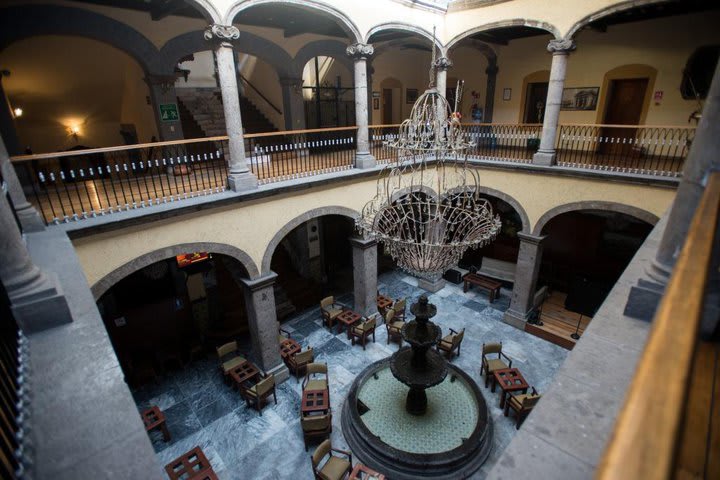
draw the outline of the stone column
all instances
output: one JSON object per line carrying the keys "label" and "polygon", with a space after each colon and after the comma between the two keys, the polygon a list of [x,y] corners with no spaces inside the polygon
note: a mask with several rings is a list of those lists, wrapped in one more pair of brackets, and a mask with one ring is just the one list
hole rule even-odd
{"label": "stone column", "polygon": [[[36,232],[45,230],[45,224],[35,208],[28,202],[13,165],[10,161],[9,156],[1,137],[0,140],[0,174],[7,185],[8,195],[22,228],[23,232]],[[24,162],[19,168],[26,168],[29,164]],[[29,181],[34,181],[31,177]]]}
{"label": "stone column", "polygon": [[485,71],[487,75],[486,96],[483,123],[491,123],[492,121],[494,106],[494,100],[497,74],[499,70],[495,58],[489,61],[488,66]]}
{"label": "stone column", "polygon": [[[15,123],[14,113],[4,90],[2,82],[3,77],[3,73],[0,72],[0,135],[5,143],[6,144],[6,148],[11,154],[16,155],[21,154],[24,150],[19,141]],[[9,76],[9,71],[5,73]]]}
{"label": "stone column", "polygon": [[370,60],[367,60],[367,90],[368,120],[368,124],[371,125],[372,123],[373,110],[372,109],[373,79],[372,77],[375,72],[375,70]]}
{"label": "stone column", "polygon": [[277,339],[279,330],[279,323],[277,319],[274,292],[273,286],[278,276],[272,272],[264,276],[250,280],[243,279],[245,298],[254,356],[260,367],[266,374],[274,374],[277,382],[281,382],[289,378],[289,372],[281,358]]}
{"label": "stone column", "polygon": [[377,290],[377,241],[355,237],[351,237],[350,241],[353,248],[353,268],[354,290],[354,310],[359,313],[365,316],[377,313],[377,304],[376,300]]}
{"label": "stone column", "polygon": [[553,54],[550,74],[540,147],[533,157],[533,163],[541,165],[552,165],[556,164],[555,139],[557,130],[568,57],[569,53],[575,50],[575,44],[571,39],[550,40],[547,50]]}
{"label": "stone column", "polygon": [[303,82],[301,77],[280,77],[280,82],[282,90],[283,105],[285,128],[287,130],[297,130],[306,129],[304,100],[302,94],[302,86]]}
{"label": "stone column", "polygon": [[19,230],[5,192],[5,184],[0,195],[0,249],[3,253],[3,260],[0,264],[0,276],[7,291],[14,317],[25,333],[32,333],[73,321],[69,309],[56,277],[45,275],[32,261]]}
{"label": "stone column", "polygon": [[[446,57],[441,57],[436,60],[434,66],[436,70],[436,87],[439,94],[444,98],[446,98],[447,84],[447,70],[453,66],[452,61]],[[444,110],[437,113],[442,119],[447,113]],[[451,110],[454,110],[454,105],[450,105]]]}
{"label": "stone column", "polygon": [[206,40],[211,40],[216,43],[215,54],[222,97],[227,134],[229,138],[229,153],[228,166],[229,170],[228,183],[229,188],[234,191],[245,191],[257,188],[257,179],[250,171],[247,165],[246,159],[238,89],[233,47],[230,41],[239,39],[240,31],[235,27],[215,24],[207,28],[204,35]]}
{"label": "stone column", "polygon": [[542,243],[546,236],[535,236],[523,233],[518,233],[520,244],[513,288],[510,305],[504,316],[504,322],[521,329],[523,328],[533,308],[533,301],[542,258]]}
{"label": "stone column", "polygon": [[367,69],[367,58],[373,54],[374,50],[373,46],[368,44],[357,43],[347,47],[346,53],[354,59],[355,107],[357,131],[357,147],[355,163],[355,168],[370,168],[375,166],[376,162],[374,157],[370,154],[369,147],[368,118],[368,92]]}
{"label": "stone column", "polygon": [[[161,141],[168,141],[184,139],[184,135],[181,122],[179,116],[179,109],[176,90],[174,83],[176,79],[175,75],[149,74],[144,78],[149,88],[159,137]],[[178,119],[163,119],[161,116],[160,106],[165,104],[175,104],[177,107],[178,115]]]}

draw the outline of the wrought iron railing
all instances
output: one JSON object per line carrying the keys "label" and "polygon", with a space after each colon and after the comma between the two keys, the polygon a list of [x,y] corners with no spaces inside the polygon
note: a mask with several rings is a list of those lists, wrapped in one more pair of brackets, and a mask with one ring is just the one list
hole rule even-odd
{"label": "wrought iron railing", "polygon": [[558,164],[564,166],[613,171],[669,176],[679,176],[695,131],[695,127],[674,127],[618,125],[570,125],[560,125],[556,147]]}
{"label": "wrought iron railing", "polygon": [[58,223],[160,204],[182,199],[219,192],[225,189],[227,174],[227,137],[208,138],[83,150],[13,157],[19,175],[32,191],[29,196],[48,223]]}
{"label": "wrought iron railing", "polygon": [[468,152],[470,157],[502,162],[507,161],[525,163],[531,163],[533,155],[537,151],[541,137],[542,125],[538,124],[464,124],[472,148]]}
{"label": "wrought iron railing", "polygon": [[349,169],[353,167],[356,148],[356,127],[338,127],[325,129],[262,133],[245,135],[248,164],[251,170],[258,178],[260,185],[289,179],[305,177],[329,172]]}
{"label": "wrought iron railing", "polygon": [[397,162],[397,149],[388,148],[385,143],[396,139],[399,127],[398,123],[393,125],[374,125],[369,127],[369,134],[370,152],[380,164]]}

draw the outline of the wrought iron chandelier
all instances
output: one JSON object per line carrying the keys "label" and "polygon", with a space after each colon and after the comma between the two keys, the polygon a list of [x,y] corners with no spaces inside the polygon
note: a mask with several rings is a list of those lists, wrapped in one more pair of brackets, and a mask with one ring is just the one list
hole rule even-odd
{"label": "wrought iron chandelier", "polygon": [[476,170],[467,168],[467,150],[469,146],[457,110],[462,84],[458,84],[454,111],[434,85],[435,48],[433,48],[429,88],[417,99],[408,118],[400,125],[398,137],[384,144],[398,151],[398,161],[383,168],[377,183],[377,194],[364,207],[357,223],[358,229],[369,238],[374,238],[383,243],[386,250],[403,270],[423,278],[434,279],[459,262],[466,249],[482,247],[494,239],[501,228],[500,216],[495,215],[489,202],[478,195],[479,176]]}

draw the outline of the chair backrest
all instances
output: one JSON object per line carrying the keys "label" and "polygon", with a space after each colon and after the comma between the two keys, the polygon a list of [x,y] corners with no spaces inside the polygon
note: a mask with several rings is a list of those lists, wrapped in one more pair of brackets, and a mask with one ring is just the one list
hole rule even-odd
{"label": "chair backrest", "polygon": [[370,330],[376,327],[376,317],[377,316],[373,315],[365,321],[362,325],[362,329],[365,330]]}
{"label": "chair backrest", "polygon": [[309,363],[306,368],[306,372],[307,376],[315,374],[323,374],[327,375],[328,371],[326,363]]}
{"label": "chair backrest", "polygon": [[326,430],[331,424],[332,419],[332,415],[328,413],[328,414],[321,415],[301,416],[301,424],[303,431],[309,432],[312,431]]}
{"label": "chair backrest", "polygon": [[297,353],[292,357],[294,362],[297,364],[301,364],[305,363],[310,362],[314,359],[314,352],[312,347],[308,347],[305,351]]}
{"label": "chair backrest", "polygon": [[522,408],[523,410],[527,410],[533,408],[537,403],[541,397],[543,395],[537,394],[533,395],[529,395],[524,398],[522,404]]}
{"label": "chair backrest", "polygon": [[391,308],[386,312],[385,317],[386,324],[390,325],[392,323],[395,316],[395,310],[392,308]]}
{"label": "chair backrest", "polygon": [[321,308],[324,308],[329,306],[333,304],[334,302],[334,296],[331,296],[323,298],[320,303]]}
{"label": "chair backrest", "polygon": [[264,395],[268,392],[274,387],[275,383],[274,374],[271,374],[265,378],[258,383],[256,387],[256,391],[258,396]]}
{"label": "chair backrest", "polygon": [[324,441],[317,447],[312,456],[312,463],[314,468],[317,468],[321,461],[330,451],[332,447],[329,439]]}
{"label": "chair backrest", "polygon": [[402,314],[405,312],[406,304],[406,298],[405,298],[397,300],[392,307],[397,313]]}
{"label": "chair backrest", "polygon": [[452,342],[453,346],[454,347],[460,344],[462,341],[464,337],[464,333],[465,329],[463,328],[460,332],[454,335],[453,338]]}
{"label": "chair backrest", "polygon": [[218,357],[221,358],[229,354],[237,352],[238,349],[236,341],[232,341],[221,346],[216,349]]}
{"label": "chair backrest", "polygon": [[486,344],[484,343],[482,347],[482,354],[483,356],[487,354],[497,353],[501,353],[502,349],[502,342],[498,342],[500,343],[490,343]]}

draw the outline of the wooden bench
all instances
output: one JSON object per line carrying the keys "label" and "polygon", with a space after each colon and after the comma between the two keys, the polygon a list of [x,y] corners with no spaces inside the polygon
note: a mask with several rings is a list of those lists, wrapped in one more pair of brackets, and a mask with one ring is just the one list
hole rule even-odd
{"label": "wooden bench", "polygon": [[487,289],[489,293],[489,300],[491,304],[494,301],[496,297],[500,295],[501,282],[476,274],[468,273],[463,277],[464,285],[463,291],[465,292],[469,289],[470,285],[475,285],[481,288]]}

